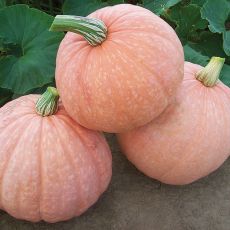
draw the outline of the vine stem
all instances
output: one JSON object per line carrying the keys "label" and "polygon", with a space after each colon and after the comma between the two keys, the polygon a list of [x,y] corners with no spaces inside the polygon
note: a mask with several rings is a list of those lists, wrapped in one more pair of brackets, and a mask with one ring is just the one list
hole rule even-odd
{"label": "vine stem", "polygon": [[205,86],[209,87],[213,87],[218,82],[220,73],[224,64],[225,60],[224,58],[216,57],[212,57],[207,65],[208,66],[206,66],[196,74],[196,79],[202,82]]}
{"label": "vine stem", "polygon": [[88,42],[91,46],[97,46],[101,44],[106,39],[107,35],[107,28],[103,21],[100,20],[95,18],[82,17],[78,16],[64,15],[57,15],[54,19],[54,20],[49,30],[52,31],[70,31],[83,36]]}
{"label": "vine stem", "polygon": [[41,115],[42,116],[48,116],[53,115],[57,112],[58,108],[58,104],[59,96],[57,89],[53,87],[48,87],[45,93],[43,93],[39,99],[37,101],[35,106],[37,114]]}

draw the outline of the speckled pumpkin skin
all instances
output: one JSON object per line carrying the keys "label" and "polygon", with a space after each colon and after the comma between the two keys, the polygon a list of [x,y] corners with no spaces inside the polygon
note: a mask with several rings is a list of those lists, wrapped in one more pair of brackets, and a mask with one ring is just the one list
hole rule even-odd
{"label": "speckled pumpkin skin", "polygon": [[145,174],[162,182],[169,184],[187,184],[207,175],[215,170],[228,158],[230,151],[230,89],[219,81],[215,87],[205,87],[202,83],[195,79],[195,74],[203,67],[190,63],[185,63],[185,75],[183,83],[178,92],[176,101],[160,115],[157,119],[142,127],[129,132],[118,135],[118,139],[124,154],[137,168]]}
{"label": "speckled pumpkin skin", "polygon": [[137,6],[126,4],[103,8],[93,13],[89,17],[101,19],[106,25],[108,29],[108,35],[106,40],[100,45],[96,47],[91,47],[83,37],[72,32],[68,32],[60,45],[57,56],[56,69],[56,83],[65,108],[70,116],[83,126],[91,129],[109,132],[119,132],[131,129],[145,124],[161,113],[169,104],[183,78],[183,67],[184,63],[183,50],[180,42],[173,29],[159,17],[146,9]]}
{"label": "speckled pumpkin skin", "polygon": [[59,111],[54,115],[47,117],[42,117],[36,114],[35,109],[35,103],[38,99],[38,95],[30,95],[22,97],[11,102],[0,108],[0,208],[6,211],[14,217],[35,222],[42,220],[49,222],[55,222],[65,220],[81,214],[94,204],[107,187],[110,181],[111,175],[111,154],[108,146],[103,136],[98,132],[89,130],[79,125],[70,118],[66,113],[62,105],[59,106]]}

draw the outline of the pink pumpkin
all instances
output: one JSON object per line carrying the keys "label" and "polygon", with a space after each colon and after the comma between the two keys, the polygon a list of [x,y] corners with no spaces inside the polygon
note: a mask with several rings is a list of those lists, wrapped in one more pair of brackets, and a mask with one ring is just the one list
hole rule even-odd
{"label": "pink pumpkin", "polygon": [[111,154],[108,146],[104,138],[100,133],[86,129],[75,122],[69,117],[60,102],[56,115],[58,96],[54,88],[48,88],[47,92],[40,98],[37,104],[37,112],[34,106],[39,97],[38,95],[32,95],[24,96],[8,103],[0,109],[0,192],[0,208],[4,210],[14,217],[35,222],[42,220],[49,222],[55,222],[65,220],[83,213],[93,204],[106,189],[110,181],[111,175]]}
{"label": "pink pumpkin", "polygon": [[141,171],[145,174],[162,182],[170,184],[187,184],[207,175],[217,169],[228,157],[230,153],[230,89],[217,79],[223,64],[223,59],[217,58],[213,58],[204,70],[201,66],[190,63],[185,63],[185,74],[183,83],[178,92],[175,102],[164,111],[159,117],[143,127],[124,133],[118,134],[118,139],[124,153],[131,162]]}
{"label": "pink pumpkin", "polygon": [[56,81],[58,90],[64,106],[69,115],[79,123],[87,128],[109,132],[119,132],[131,129],[145,124],[160,114],[169,104],[183,78],[183,71],[184,59],[182,46],[174,30],[163,20],[148,10],[141,7],[127,4],[123,4],[110,7],[103,8],[91,14],[87,18],[65,15],[61,15],[56,17],[50,29],[54,31],[60,31],[64,30],[69,31],[61,43],[58,51],[56,65]]}

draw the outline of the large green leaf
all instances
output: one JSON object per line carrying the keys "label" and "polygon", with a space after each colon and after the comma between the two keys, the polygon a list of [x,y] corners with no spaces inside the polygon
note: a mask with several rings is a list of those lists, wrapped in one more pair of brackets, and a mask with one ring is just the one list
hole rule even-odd
{"label": "large green leaf", "polygon": [[124,0],[110,0],[106,2],[101,0],[66,0],[63,5],[63,12],[64,14],[73,15],[86,16],[96,10],[106,6],[113,5],[117,4],[124,3]]}
{"label": "large green leaf", "polygon": [[225,64],[221,72],[220,76],[220,80],[226,85],[230,87],[230,66]]}
{"label": "large green leaf", "polygon": [[[27,92],[25,93],[28,94],[42,94],[46,91],[47,87],[51,86],[56,87],[55,84],[54,80],[53,82],[47,84],[41,87],[34,89],[30,90]],[[12,95],[12,99],[15,99],[24,95],[25,94],[19,94],[15,93]]]}
{"label": "large green leaf", "polygon": [[223,35],[223,48],[227,55],[230,55],[230,38],[229,31],[227,31],[226,27],[226,23],[229,18],[230,12],[230,1],[228,0],[207,0],[207,1],[203,6],[201,10],[201,12],[202,18],[207,19],[209,23],[209,29],[214,33],[222,33]]}
{"label": "large green leaf", "polygon": [[187,44],[184,46],[184,50],[185,60],[191,62],[195,64],[198,64],[204,66],[208,63],[209,57],[201,54],[201,53],[197,51],[192,48]]}
{"label": "large green leaf", "polygon": [[229,2],[226,0],[207,0],[207,1],[202,8],[201,11],[202,18],[207,19],[209,22],[209,29],[213,32],[215,33],[216,32],[220,33],[225,31],[225,23],[228,18],[228,16],[230,12],[230,2]]}
{"label": "large green leaf", "polygon": [[178,5],[174,7],[164,14],[164,15],[168,20],[173,21],[176,25],[176,31],[182,42],[186,42],[187,40],[194,39],[198,36],[197,31],[200,30],[207,28],[207,24],[206,20],[202,19],[200,13],[200,7],[196,5],[191,4],[191,5],[184,6]]}
{"label": "large green leaf", "polygon": [[5,0],[0,0],[0,8],[2,8],[6,6]]}
{"label": "large green leaf", "polygon": [[54,18],[36,9],[32,9],[25,5],[15,5],[13,6],[5,7],[0,12],[0,37],[2,41],[0,45],[1,50],[0,55],[0,87],[9,89],[18,94],[23,94],[32,89],[35,88],[41,87],[46,84],[53,81],[54,76],[56,52],[63,35],[62,33],[57,33],[49,32],[48,30]]}
{"label": "large green leaf", "polygon": [[[184,47],[185,59],[187,61],[203,66],[207,65],[208,62],[211,57],[210,57],[203,55],[199,52],[190,47],[187,43]],[[230,87],[230,66],[225,64],[224,64],[223,68],[220,74],[220,80],[225,84]]]}
{"label": "large green leaf", "polygon": [[204,31],[199,34],[199,39],[195,42],[188,42],[190,46],[196,50],[196,51],[200,51],[201,53],[202,54],[209,57],[213,56],[217,56],[225,58],[228,58],[224,51],[223,52],[222,41],[222,37],[221,35],[216,33],[212,33],[209,31]]}
{"label": "large green leaf", "polygon": [[180,0],[143,0],[143,6],[148,9],[157,14],[157,15],[161,15],[162,13],[163,12],[173,6],[182,1]]}
{"label": "large green leaf", "polygon": [[230,31],[225,31],[223,34],[223,47],[226,53],[226,54],[230,56]]}
{"label": "large green leaf", "polygon": [[191,0],[191,4],[195,4],[199,6],[203,6],[203,4],[207,1],[205,0]]}

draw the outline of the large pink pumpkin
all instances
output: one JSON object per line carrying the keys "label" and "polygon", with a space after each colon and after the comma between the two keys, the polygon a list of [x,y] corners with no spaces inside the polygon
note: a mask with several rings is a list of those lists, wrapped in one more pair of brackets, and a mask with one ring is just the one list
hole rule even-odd
{"label": "large pink pumpkin", "polygon": [[[119,142],[124,153],[131,162],[141,171],[145,174],[162,182],[170,184],[187,184],[207,175],[217,169],[228,157],[230,153],[230,89],[220,81],[215,83],[215,79],[218,75],[222,64],[222,60],[214,57],[205,70],[201,66],[190,63],[185,63],[185,74],[183,83],[178,92],[175,102],[164,111],[159,117],[143,127],[124,133],[118,135]],[[203,74],[197,74],[202,69],[204,70]],[[202,82],[196,79],[196,75],[199,77]]]}
{"label": "large pink pumpkin", "polygon": [[[163,20],[148,10],[141,7],[127,4],[123,4],[101,9],[89,15],[87,19],[72,16],[57,16],[50,30],[70,30],[75,32],[68,32],[60,45],[57,56],[56,67],[56,81],[58,90],[64,106],[69,115],[79,123],[87,128],[111,132],[119,132],[131,129],[145,124],[160,114],[169,104],[183,78],[183,71],[184,59],[182,46],[174,30]],[[92,44],[90,45],[82,35],[75,34],[79,32],[78,24],[90,29],[91,33],[87,38]],[[91,19],[93,18],[99,19],[102,21]],[[94,27],[89,23],[95,23]],[[91,27],[96,28],[95,32]],[[95,37],[95,41],[91,38]]]}
{"label": "large pink pumpkin", "polygon": [[65,220],[81,214],[94,204],[107,187],[110,181],[111,175],[111,154],[108,146],[103,136],[98,132],[89,130],[79,125],[69,117],[60,103],[58,111],[55,115],[45,116],[38,115],[35,109],[35,104],[39,97],[38,95],[28,95],[15,100],[7,104],[0,109],[0,189],[1,193],[0,198],[0,208],[6,211],[11,215],[17,218],[35,222],[42,220],[49,222],[55,222]]}

